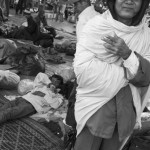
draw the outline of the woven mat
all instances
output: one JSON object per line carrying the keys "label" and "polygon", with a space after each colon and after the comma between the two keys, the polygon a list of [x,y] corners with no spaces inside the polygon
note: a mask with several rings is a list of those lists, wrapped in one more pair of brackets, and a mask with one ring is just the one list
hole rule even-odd
{"label": "woven mat", "polygon": [[[0,150],[63,150],[63,145],[62,141],[50,132],[50,130],[49,130],[37,122],[33,120],[30,118],[22,118],[24,119],[13,120],[15,121],[10,121],[0,125]],[[9,101],[7,99],[0,94],[0,106],[2,106],[5,102]]]}

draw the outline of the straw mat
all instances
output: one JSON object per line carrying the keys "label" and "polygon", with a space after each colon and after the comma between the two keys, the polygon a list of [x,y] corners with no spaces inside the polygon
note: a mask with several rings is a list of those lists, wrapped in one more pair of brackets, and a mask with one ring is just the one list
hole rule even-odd
{"label": "straw mat", "polygon": [[[62,141],[58,138],[49,130],[42,125],[30,118],[21,118],[23,119],[13,120],[15,121],[10,121],[0,125],[0,150],[63,150],[63,145]],[[0,94],[0,106],[1,106],[6,102],[8,101],[5,97]]]}

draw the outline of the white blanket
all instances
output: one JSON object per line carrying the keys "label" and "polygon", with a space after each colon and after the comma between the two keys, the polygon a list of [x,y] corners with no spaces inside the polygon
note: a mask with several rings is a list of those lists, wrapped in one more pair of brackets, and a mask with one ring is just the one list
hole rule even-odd
{"label": "white blanket", "polygon": [[[124,70],[122,66],[123,60],[117,57],[112,54],[108,54],[103,45],[103,41],[101,39],[103,36],[110,35],[114,32],[123,39],[132,51],[136,51],[149,61],[150,59],[150,31],[147,24],[145,16],[141,23],[141,24],[135,27],[133,26],[127,26],[113,19],[109,11],[106,11],[103,15],[99,15],[90,20],[85,26],[81,34],[80,39],[77,44],[77,47],[74,62],[74,69],[77,79],[78,86],[77,91],[77,98],[75,106],[75,115],[77,123],[77,134],[79,134],[83,128],[87,120],[99,109],[106,103],[110,100],[118,93],[120,89],[128,84],[128,80],[124,76]],[[141,124],[141,113],[146,104],[147,101],[150,96],[150,87],[143,97],[140,96],[140,90],[130,84],[137,115],[137,121],[140,126]],[[145,99],[141,105],[141,98]]]}

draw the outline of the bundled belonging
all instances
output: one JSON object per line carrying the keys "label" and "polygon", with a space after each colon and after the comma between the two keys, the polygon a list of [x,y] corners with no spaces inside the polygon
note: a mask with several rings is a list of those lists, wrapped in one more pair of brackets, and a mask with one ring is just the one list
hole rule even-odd
{"label": "bundled belonging", "polygon": [[14,24],[4,23],[2,23],[0,27],[0,36],[5,37],[10,37],[11,34],[18,30],[18,26]]}
{"label": "bundled belonging", "polygon": [[76,43],[66,40],[66,41],[61,42],[63,43],[56,43],[55,46],[55,50],[58,52],[62,53],[66,53],[66,55],[74,56],[74,55],[76,51]]}
{"label": "bundled belonging", "polygon": [[[40,72],[45,72],[45,64],[43,59],[41,58],[39,52],[42,50],[39,47],[35,46],[31,43],[27,41],[22,41],[14,40],[16,45],[16,46],[12,52],[10,48],[9,51],[10,49],[9,55],[5,55],[5,60],[1,63],[6,64],[8,64],[12,66],[14,70],[15,69],[18,70],[20,74],[24,75],[35,76]],[[6,44],[7,46],[7,43]]]}
{"label": "bundled belonging", "polygon": [[29,79],[24,79],[20,81],[18,85],[18,93],[21,95],[25,95],[26,94],[33,89],[34,85],[33,86],[33,81]]}
{"label": "bundled belonging", "polygon": [[63,57],[57,54],[53,55],[49,55],[45,57],[46,61],[56,64],[61,64],[65,63],[65,61]]}

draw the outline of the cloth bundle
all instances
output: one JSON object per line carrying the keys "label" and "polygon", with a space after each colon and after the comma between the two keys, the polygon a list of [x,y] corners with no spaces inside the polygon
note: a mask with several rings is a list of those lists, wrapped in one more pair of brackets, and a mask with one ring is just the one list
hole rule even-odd
{"label": "cloth bundle", "polygon": [[9,89],[13,89],[17,88],[17,86],[20,81],[20,77],[16,74],[8,70],[6,71],[0,70],[0,88],[7,89],[5,90]]}

